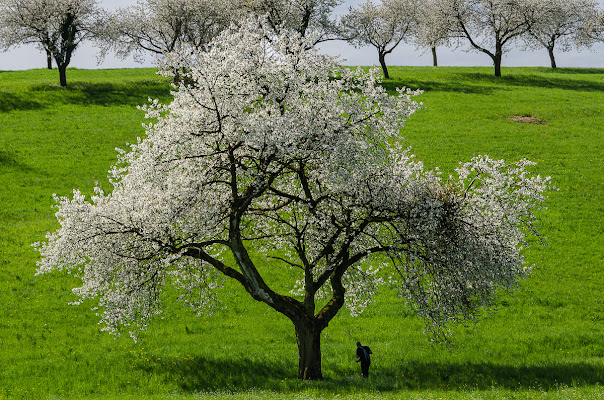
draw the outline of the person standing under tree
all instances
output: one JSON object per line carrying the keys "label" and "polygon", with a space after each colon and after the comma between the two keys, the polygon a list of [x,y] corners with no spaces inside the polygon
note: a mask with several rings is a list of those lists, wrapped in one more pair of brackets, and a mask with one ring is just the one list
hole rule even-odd
{"label": "person standing under tree", "polygon": [[362,346],[360,342],[357,342],[357,350],[356,354],[357,358],[356,362],[361,362],[361,369],[364,379],[368,378],[369,374],[369,368],[371,361],[370,356],[372,352],[368,346]]}

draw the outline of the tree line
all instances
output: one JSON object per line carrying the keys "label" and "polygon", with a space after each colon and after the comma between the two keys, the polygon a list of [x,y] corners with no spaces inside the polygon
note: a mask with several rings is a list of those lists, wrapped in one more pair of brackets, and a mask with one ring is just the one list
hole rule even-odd
{"label": "tree line", "polygon": [[552,69],[557,67],[554,50],[566,51],[588,47],[595,42],[604,40],[604,14],[595,0],[383,0],[379,5],[369,0],[355,8],[350,8],[349,13],[341,19],[340,25],[346,39],[356,46],[371,45],[377,49],[381,66],[386,79],[389,75],[384,57],[402,42],[432,49],[433,65],[437,66],[437,47],[456,47],[467,45],[472,49],[490,57],[493,63],[495,76],[501,76],[501,64],[504,53],[514,44],[519,44],[525,49],[547,49]]}
{"label": "tree line", "polygon": [[376,48],[384,76],[389,79],[386,56],[403,42],[422,48],[430,48],[433,56],[433,65],[437,66],[437,48],[467,46],[492,58],[495,76],[500,76],[503,55],[516,43],[527,49],[547,48],[552,68],[556,68],[555,52],[589,47],[595,42],[604,40],[604,14],[595,0],[384,0],[378,3],[368,0],[338,18],[332,12],[343,0],[238,0],[230,1],[208,0],[139,0],[136,4],[110,12],[100,8],[98,0],[0,0],[0,51],[23,44],[35,44],[47,54],[47,66],[51,69],[53,60],[59,71],[61,86],[67,86],[66,70],[77,47],[85,40],[95,41],[101,59],[110,52],[122,58],[132,55],[139,60],[150,54],[158,56],[177,50],[185,44],[198,49],[208,45],[217,35],[232,24],[240,24],[254,15],[264,15],[274,31],[289,30],[305,36],[311,35],[315,44],[329,40],[345,40],[357,47],[372,46]]}

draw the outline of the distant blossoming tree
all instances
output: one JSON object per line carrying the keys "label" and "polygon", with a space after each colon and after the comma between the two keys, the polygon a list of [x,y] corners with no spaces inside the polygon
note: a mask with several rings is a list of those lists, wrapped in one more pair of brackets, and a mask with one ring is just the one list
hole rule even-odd
{"label": "distant blossoming tree", "polygon": [[403,40],[408,39],[415,30],[417,23],[419,1],[413,0],[384,0],[378,5],[369,0],[355,8],[350,8],[349,13],[342,17],[341,24],[341,30],[348,41],[356,47],[370,45],[377,49],[380,64],[385,78],[389,80],[389,74],[385,60],[385,56],[393,51]]}
{"label": "distant blossoming tree", "polygon": [[532,22],[527,16],[527,11],[530,6],[528,0],[437,0],[441,3],[439,7],[443,21],[452,21],[455,27],[455,36],[469,43],[472,49],[488,55],[493,61],[495,76],[501,76],[501,65],[504,52],[512,42],[516,41],[527,32]]}
{"label": "distant blossoming tree", "polygon": [[415,40],[418,47],[429,47],[432,54],[433,66],[438,66],[437,47],[444,46],[449,46],[452,42],[452,38],[456,36],[454,28],[457,26],[453,23],[452,18],[447,18],[443,7],[446,7],[441,0],[425,0],[418,4],[418,23],[416,27]]}
{"label": "distant blossoming tree", "polygon": [[273,32],[287,31],[294,32],[304,37],[308,37],[312,36],[312,43],[315,44],[329,40],[333,40],[338,38],[335,28],[336,24],[332,14],[333,9],[337,6],[342,3],[342,0],[233,0],[233,4],[238,8],[259,16],[265,17],[268,25]]}
{"label": "distant blossoming tree", "polygon": [[231,23],[234,13],[227,2],[211,0],[140,0],[134,5],[119,9],[109,15],[104,24],[101,46],[103,55],[110,51],[114,51],[118,57],[124,58],[133,53],[139,60],[149,53],[159,56],[169,52],[175,51],[185,44],[194,48],[200,48],[207,44]]}
{"label": "distant blossoming tree", "polygon": [[[221,34],[207,51],[176,53],[166,58],[166,70],[188,70],[190,85],[180,84],[170,105],[151,103],[145,110],[157,121],[147,126],[147,136],[120,154],[119,162],[109,171],[113,189],[107,194],[98,185],[90,200],[76,189],[71,197],[56,197],[60,228],[36,246],[42,257],[38,264],[38,274],[59,270],[76,271],[84,285],[73,290],[81,299],[98,298],[104,329],[117,333],[120,326],[146,328],[150,317],[160,312],[162,289],[169,283],[181,289],[184,303],[200,312],[212,305],[223,278],[237,282],[256,300],[264,303],[293,321],[299,350],[299,378],[322,379],[320,334],[345,304],[355,314],[363,311],[387,276],[394,278],[402,296],[408,299],[436,335],[445,334],[450,323],[474,317],[482,305],[490,304],[501,288],[510,289],[529,271],[521,254],[527,234],[536,233],[533,211],[543,201],[549,179],[530,175],[525,168],[532,164],[525,160],[510,164],[481,155],[458,166],[457,177],[442,181],[437,172],[428,171],[400,145],[400,127],[421,106],[410,99],[413,93],[403,90],[390,97],[380,85],[377,71],[366,72],[341,67],[334,58],[316,53],[309,41],[285,32],[277,37],[255,24]],[[269,283],[271,271],[289,267],[296,278],[288,284],[291,291],[279,292]]]}
{"label": "distant blossoming tree", "polygon": [[71,61],[73,53],[82,41],[92,38],[98,23],[98,17],[101,13],[97,6],[97,0],[0,0],[0,48],[5,50],[23,44],[37,44],[47,55],[49,68],[51,68],[51,56],[55,60],[59,73],[61,86],[67,86],[66,70]]}
{"label": "distant blossoming tree", "polygon": [[561,51],[569,51],[577,48],[581,44],[580,33],[585,21],[590,21],[597,13],[597,2],[593,0],[531,0],[530,7],[525,14],[530,19],[529,28],[524,38],[529,49],[547,49],[552,69],[557,67],[554,52],[555,47]]}

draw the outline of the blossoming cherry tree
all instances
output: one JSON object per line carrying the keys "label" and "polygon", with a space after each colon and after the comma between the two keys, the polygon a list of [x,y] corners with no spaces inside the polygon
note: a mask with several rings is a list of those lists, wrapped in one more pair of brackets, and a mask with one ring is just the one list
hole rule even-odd
{"label": "blossoming cherry tree", "polygon": [[[126,151],[120,151],[119,162],[108,172],[113,188],[109,194],[97,186],[91,199],[76,190],[71,197],[56,197],[60,228],[36,246],[41,255],[38,273],[62,270],[77,271],[83,285],[73,290],[82,301],[96,297],[105,329],[118,334],[120,326],[146,328],[151,317],[161,311],[161,292],[168,283],[181,290],[184,303],[200,312],[213,305],[223,278],[239,283],[254,300],[264,303],[293,321],[299,352],[299,378],[322,379],[320,338],[323,330],[345,305],[356,315],[370,303],[380,284],[390,279],[437,336],[446,334],[448,324],[475,316],[479,307],[490,303],[500,288],[512,288],[528,271],[521,253],[527,233],[535,233],[533,211],[543,199],[549,180],[527,173],[528,160],[510,164],[481,156],[459,166],[456,178],[442,179],[436,171],[427,171],[400,143],[400,130],[405,120],[422,106],[411,99],[415,93],[401,89],[389,96],[380,84],[377,69],[368,72],[341,67],[335,58],[317,53],[311,46],[313,39],[287,34],[276,36],[255,24],[221,34],[206,51],[190,51],[166,56],[164,71],[184,71],[189,75],[173,94],[175,99],[165,106],[156,101],[144,108],[155,122],[147,125],[146,136]],[[275,268],[286,268],[296,277],[285,291],[275,289],[266,277]]]}

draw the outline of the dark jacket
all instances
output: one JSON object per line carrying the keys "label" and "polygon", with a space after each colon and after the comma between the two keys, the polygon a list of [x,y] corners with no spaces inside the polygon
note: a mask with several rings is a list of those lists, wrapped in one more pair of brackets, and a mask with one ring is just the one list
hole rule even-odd
{"label": "dark jacket", "polygon": [[357,358],[359,358],[361,363],[365,363],[369,364],[370,362],[370,354],[372,354],[372,352],[369,347],[365,346],[359,346],[361,347],[357,347]]}

